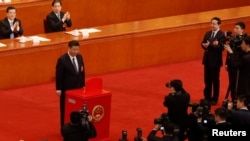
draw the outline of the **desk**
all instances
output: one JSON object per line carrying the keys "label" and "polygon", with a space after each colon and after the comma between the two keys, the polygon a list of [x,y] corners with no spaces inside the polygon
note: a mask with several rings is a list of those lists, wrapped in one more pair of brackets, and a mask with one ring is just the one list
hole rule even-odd
{"label": "desk", "polygon": [[[214,0],[204,1],[206,0],[195,0],[191,2],[188,0],[143,0],[143,2],[139,0],[86,0],[62,0],[62,11],[70,11],[73,24],[71,29],[76,28],[99,26],[124,22],[128,22],[142,20],[171,16],[192,13],[221,9],[237,7],[249,5],[249,0],[230,0],[226,2],[222,1]],[[22,22],[24,31],[24,35],[31,35],[44,33],[43,26],[43,20],[46,16],[51,10],[51,4],[52,0],[11,0],[11,3],[0,3],[0,15],[1,19],[6,16],[6,11],[7,6],[12,5],[16,7],[17,11],[17,16]]]}
{"label": "desk", "polygon": [[94,75],[132,69],[150,66],[183,61],[187,61],[201,58],[203,54],[200,44],[205,32],[210,29],[210,19],[215,15],[222,18],[222,30],[232,30],[235,22],[240,20],[245,22],[247,27],[250,26],[250,6],[214,11],[174,16],[140,21],[131,22],[94,27],[95,28],[101,30],[101,32],[91,33],[88,39],[84,39],[82,36],[76,37],[63,32],[44,34],[39,34],[39,36],[51,39],[51,42],[42,42],[38,45],[33,45],[32,42],[20,43],[13,39],[0,40],[0,42],[5,44],[9,47],[4,47],[0,48],[0,62],[1,66],[0,83],[0,89],[3,89],[30,85],[53,81],[55,76],[55,65],[58,57],[67,51],[67,45],[68,41],[75,39],[80,41],[81,47],[80,52],[84,57],[86,72],[87,75]]}

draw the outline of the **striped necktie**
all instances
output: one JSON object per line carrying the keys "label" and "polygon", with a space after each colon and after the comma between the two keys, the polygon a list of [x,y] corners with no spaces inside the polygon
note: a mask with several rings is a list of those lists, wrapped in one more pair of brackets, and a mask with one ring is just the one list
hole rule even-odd
{"label": "striped necktie", "polygon": [[[14,37],[14,32],[12,31],[10,35],[10,38],[13,39]],[[12,28],[14,24],[12,23],[15,21],[10,21],[10,25]]]}
{"label": "striped necktie", "polygon": [[77,66],[75,61],[75,57],[73,57],[72,60],[73,66],[76,72],[78,73],[78,71]]}

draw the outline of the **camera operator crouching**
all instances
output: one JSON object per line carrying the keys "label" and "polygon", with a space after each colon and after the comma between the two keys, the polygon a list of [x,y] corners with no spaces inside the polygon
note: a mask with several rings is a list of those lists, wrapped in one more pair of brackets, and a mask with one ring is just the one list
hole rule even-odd
{"label": "camera operator crouching", "polygon": [[176,79],[166,83],[166,87],[169,88],[170,88],[170,93],[166,96],[165,97],[163,104],[167,109],[170,122],[176,124],[179,128],[179,137],[180,141],[184,141],[186,137],[185,134],[186,131],[188,127],[189,122],[188,115],[188,107],[190,100],[190,95],[184,90],[183,85],[181,80]]}
{"label": "camera operator crouching", "polygon": [[188,138],[189,141],[206,141],[208,136],[207,134],[208,128],[215,124],[215,118],[213,114],[211,112],[211,106],[209,101],[205,99],[201,99],[199,103],[190,103],[189,106],[192,107],[192,110],[190,114],[189,115],[189,120],[190,122],[187,134]]}
{"label": "camera operator crouching", "polygon": [[70,117],[70,123],[68,123],[62,126],[61,131],[61,133],[63,137],[63,141],[87,141],[91,138],[93,138],[97,136],[96,129],[93,123],[92,122],[92,116],[89,116],[87,112],[84,110],[79,111],[75,111],[71,112]]}
{"label": "camera operator crouching", "polygon": [[[171,123],[168,123],[164,124],[156,124],[153,130],[149,133],[148,138],[147,136],[148,141],[179,141],[178,133],[178,131],[179,133],[178,128],[175,124]],[[161,131],[162,135],[162,137],[160,137],[156,136],[156,135],[158,131]]]}

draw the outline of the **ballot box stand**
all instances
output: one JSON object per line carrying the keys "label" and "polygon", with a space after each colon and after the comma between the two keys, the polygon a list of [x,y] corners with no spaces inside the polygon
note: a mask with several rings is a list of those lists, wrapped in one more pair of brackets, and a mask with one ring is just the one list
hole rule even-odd
{"label": "ballot box stand", "polygon": [[86,82],[86,87],[81,89],[77,89],[71,90],[66,91],[65,112],[65,123],[71,122],[70,121],[70,113],[73,111],[78,111],[83,110],[83,106],[85,103],[89,114],[93,117],[93,122],[96,128],[97,132],[97,137],[89,140],[92,141],[110,141],[109,134],[110,127],[111,97],[111,93],[108,91],[102,89],[102,80],[97,78],[98,79],[94,78]]}

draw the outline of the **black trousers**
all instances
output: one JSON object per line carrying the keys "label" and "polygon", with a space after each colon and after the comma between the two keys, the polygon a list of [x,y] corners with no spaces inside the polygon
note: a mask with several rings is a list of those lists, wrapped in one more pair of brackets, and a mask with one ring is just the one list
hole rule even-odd
{"label": "black trousers", "polygon": [[229,86],[229,92],[231,96],[231,100],[234,101],[236,97],[238,84],[238,80],[237,73],[238,69],[234,68],[231,68],[229,65],[228,70]]}
{"label": "black trousers", "polygon": [[[204,68],[204,83],[205,81],[204,95],[205,99],[209,100],[210,101],[215,101],[216,103],[218,102],[220,86],[220,78],[219,80],[220,74],[220,66],[214,67],[210,67],[212,66],[205,65]],[[213,90],[213,94],[212,92]]]}
{"label": "black trousers", "polygon": [[62,92],[60,98],[60,122],[61,128],[64,124],[64,120],[65,112],[65,92]]}

